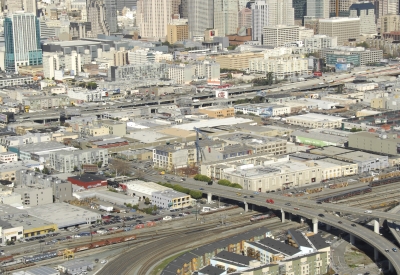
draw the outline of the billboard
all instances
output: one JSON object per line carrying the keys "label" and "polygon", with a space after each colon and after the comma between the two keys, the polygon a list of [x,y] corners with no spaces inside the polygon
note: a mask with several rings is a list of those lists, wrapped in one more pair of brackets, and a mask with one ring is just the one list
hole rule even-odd
{"label": "billboard", "polygon": [[108,97],[109,95],[108,91],[104,91],[103,89],[102,93],[102,97]]}
{"label": "billboard", "polygon": [[306,145],[312,145],[317,147],[332,146],[336,146],[336,144],[334,143],[324,141],[320,140],[318,140],[310,138],[297,136],[296,139],[296,140],[298,143],[302,143]]}
{"label": "billboard", "polygon": [[341,71],[348,71],[350,68],[350,64],[348,63],[337,63],[336,62],[335,67],[336,72]]}
{"label": "billboard", "polygon": [[224,91],[218,90],[216,92],[216,98],[219,99],[223,99],[221,98],[225,99],[228,99],[228,91]]}
{"label": "billboard", "polygon": [[0,112],[0,122],[4,123],[8,123],[8,116],[5,114],[1,114]]}
{"label": "billboard", "polygon": [[273,116],[273,108],[271,107],[266,107],[268,108],[264,108],[260,110],[259,115],[259,116],[264,117],[269,117]]}

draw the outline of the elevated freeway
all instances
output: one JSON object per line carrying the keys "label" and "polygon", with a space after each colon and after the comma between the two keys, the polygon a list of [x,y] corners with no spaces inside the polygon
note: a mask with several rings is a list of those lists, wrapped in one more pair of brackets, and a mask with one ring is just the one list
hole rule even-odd
{"label": "elevated freeway", "polygon": [[[390,261],[389,268],[400,274],[400,253],[392,252],[392,248],[400,249],[394,244],[379,234],[379,227],[378,218],[382,218],[395,221],[400,221],[400,216],[396,213],[391,213],[379,211],[372,211],[372,213],[366,213],[364,209],[342,205],[328,203],[318,204],[312,201],[308,201],[266,193],[254,194],[254,191],[237,189],[218,185],[207,185],[207,183],[195,181],[191,179],[178,183],[182,186],[196,190],[200,190],[207,195],[209,201],[214,196],[238,201],[244,203],[246,210],[249,204],[261,206],[277,211],[281,211],[282,215],[282,221],[283,223],[288,215],[289,220],[294,215],[304,219],[308,219],[312,221],[314,233],[318,231],[318,223],[322,222],[329,226],[333,226],[350,234],[350,240],[353,244],[356,238],[362,240],[370,245],[374,248],[374,257],[376,261],[380,253]],[[341,217],[335,213],[343,213],[367,216],[375,219],[374,226],[374,231],[371,230]],[[157,182],[161,180],[159,175],[146,175],[147,179]],[[266,199],[273,199],[275,203],[267,203]]]}

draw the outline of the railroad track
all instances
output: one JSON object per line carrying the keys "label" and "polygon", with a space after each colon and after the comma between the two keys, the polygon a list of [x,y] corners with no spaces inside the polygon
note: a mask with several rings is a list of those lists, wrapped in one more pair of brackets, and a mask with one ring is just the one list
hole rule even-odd
{"label": "railroad track", "polygon": [[[251,224],[247,216],[240,216],[235,219],[228,222],[230,227],[216,227],[216,224],[205,226],[196,226],[183,229],[178,232],[173,232],[168,236],[164,236],[156,240],[151,240],[137,249],[133,248],[130,252],[123,255],[110,262],[105,268],[98,272],[98,275],[107,275],[114,274],[116,275],[127,274],[134,268],[136,268],[138,263],[145,258],[152,258],[161,252],[157,250],[162,248],[162,251],[166,251],[170,254],[170,250],[166,250],[165,247],[176,246],[179,244],[186,244],[199,239],[199,234],[201,234],[201,238],[207,236],[211,236],[219,232],[216,231],[225,231],[228,229],[235,227],[242,228],[243,226]],[[171,238],[177,239],[171,243]],[[275,221],[280,224],[279,220]],[[135,273],[138,274],[146,274],[144,273]],[[135,262],[131,262],[133,258]],[[133,263],[134,267],[130,267]]]}
{"label": "railroad track", "polygon": [[[171,241],[170,237],[163,238],[159,240],[155,240],[147,243],[145,247],[130,251],[128,255],[123,255],[113,261],[97,274],[100,275],[111,275],[146,274],[151,268],[155,264],[161,259],[178,252],[187,249],[189,244],[193,244],[190,247],[199,246],[192,243],[196,240],[199,240],[199,234],[201,234],[201,239],[218,235],[222,236],[211,241],[215,241],[226,238],[231,235],[235,235],[238,233],[233,233],[229,235],[220,235],[228,230],[238,228],[242,228],[247,225],[252,224],[247,220],[243,220],[228,227],[221,227],[210,229],[207,232],[197,228],[176,235],[176,240]],[[278,229],[283,225],[277,217],[276,221],[266,226],[270,229]]]}
{"label": "railroad track", "polygon": [[[148,271],[151,271],[151,268],[161,260],[166,257],[173,254],[177,253],[183,250],[188,248],[186,244],[191,243],[186,240],[184,240],[179,243],[174,243],[170,244],[165,247],[160,251],[154,254],[152,252],[152,257],[148,257],[146,262],[142,264],[136,274],[147,274]],[[269,229],[276,229],[282,226],[281,222],[277,222],[277,224],[268,226]],[[211,235],[223,233],[227,228],[222,228],[216,232],[211,232],[210,231]],[[129,275],[133,268],[132,268],[122,274]],[[228,229],[234,229],[242,227],[242,225],[235,225],[234,227]],[[228,236],[224,236],[216,239],[215,241],[227,238]],[[188,234],[188,238],[189,237],[194,234]],[[230,236],[238,234],[231,234]],[[190,247],[194,249],[194,246]],[[203,236],[206,237],[208,236]],[[144,258],[146,257],[141,257]]]}
{"label": "railroad track", "polygon": [[[159,228],[153,227],[154,231],[140,233],[136,234],[137,239],[135,240],[91,249],[78,252],[80,257],[91,255],[105,251],[118,249],[124,246],[131,247],[129,246],[143,244],[165,238],[181,234],[191,229],[194,230],[206,230],[214,228],[220,223],[220,219],[207,219],[207,224],[192,224],[192,226],[188,226],[178,229],[173,228],[173,224],[167,228]],[[225,221],[228,223],[234,223],[245,218],[249,223],[249,217],[255,213],[247,213],[239,216],[227,216]],[[60,251],[66,249],[88,244],[92,242],[89,240],[79,242],[69,243],[63,247],[55,248],[47,251],[52,251],[56,250]],[[27,251],[20,257],[15,257],[15,264],[7,267],[11,267],[21,263],[22,256],[29,256],[37,254],[39,252],[31,251]],[[60,260],[60,257],[54,258],[38,262],[40,264],[52,263]],[[123,237],[125,235],[132,235],[132,230],[121,234],[115,234],[115,236]],[[103,238],[93,239],[93,242],[109,238],[113,235],[104,235]],[[20,265],[22,266],[16,269],[23,269],[27,267],[27,265]]]}

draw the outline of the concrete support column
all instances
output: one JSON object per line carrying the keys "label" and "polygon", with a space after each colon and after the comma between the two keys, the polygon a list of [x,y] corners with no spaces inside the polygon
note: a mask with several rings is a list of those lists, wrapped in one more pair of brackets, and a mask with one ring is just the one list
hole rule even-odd
{"label": "concrete support column", "polygon": [[288,217],[289,221],[292,221],[292,213],[289,213],[289,219]]}
{"label": "concrete support column", "polygon": [[316,234],[318,233],[318,220],[317,218],[313,218],[312,220],[313,226],[313,233]]}
{"label": "concrete support column", "polygon": [[354,235],[350,234],[350,244],[354,245],[355,243],[355,239]]}
{"label": "concrete support column", "polygon": [[210,203],[211,203],[212,199],[212,193],[208,193],[207,196],[207,202]]}
{"label": "concrete support column", "polygon": [[374,261],[378,261],[379,257],[379,250],[376,248],[374,248]]}
{"label": "concrete support column", "polygon": [[281,217],[282,223],[285,223],[285,213],[281,208]]}
{"label": "concrete support column", "polygon": [[302,217],[300,217],[300,223],[303,224],[304,224],[305,219]]}
{"label": "concrete support column", "polygon": [[389,266],[389,271],[393,272],[394,270],[392,263],[389,261],[388,260]]}
{"label": "concrete support column", "polygon": [[326,229],[327,231],[331,230],[331,225],[327,224],[326,225]]}
{"label": "concrete support column", "polygon": [[244,202],[244,212],[248,212],[248,203],[246,202]]}
{"label": "concrete support column", "polygon": [[378,234],[379,234],[379,224],[378,220],[373,220],[374,232]]}

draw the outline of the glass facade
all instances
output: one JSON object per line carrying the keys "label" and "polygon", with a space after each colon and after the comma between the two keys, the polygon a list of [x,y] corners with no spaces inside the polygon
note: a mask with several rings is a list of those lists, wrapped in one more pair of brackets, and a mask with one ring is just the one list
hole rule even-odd
{"label": "glass facade", "polygon": [[34,14],[27,13],[15,13],[5,18],[4,23],[5,54],[5,68],[0,68],[10,72],[17,72],[19,66],[31,66],[42,65],[43,60],[40,42],[40,28],[39,21]]}
{"label": "glass facade", "polygon": [[302,22],[305,15],[306,17],[307,4],[306,6],[307,0],[293,0],[294,16],[296,21],[297,20],[302,20]]}

